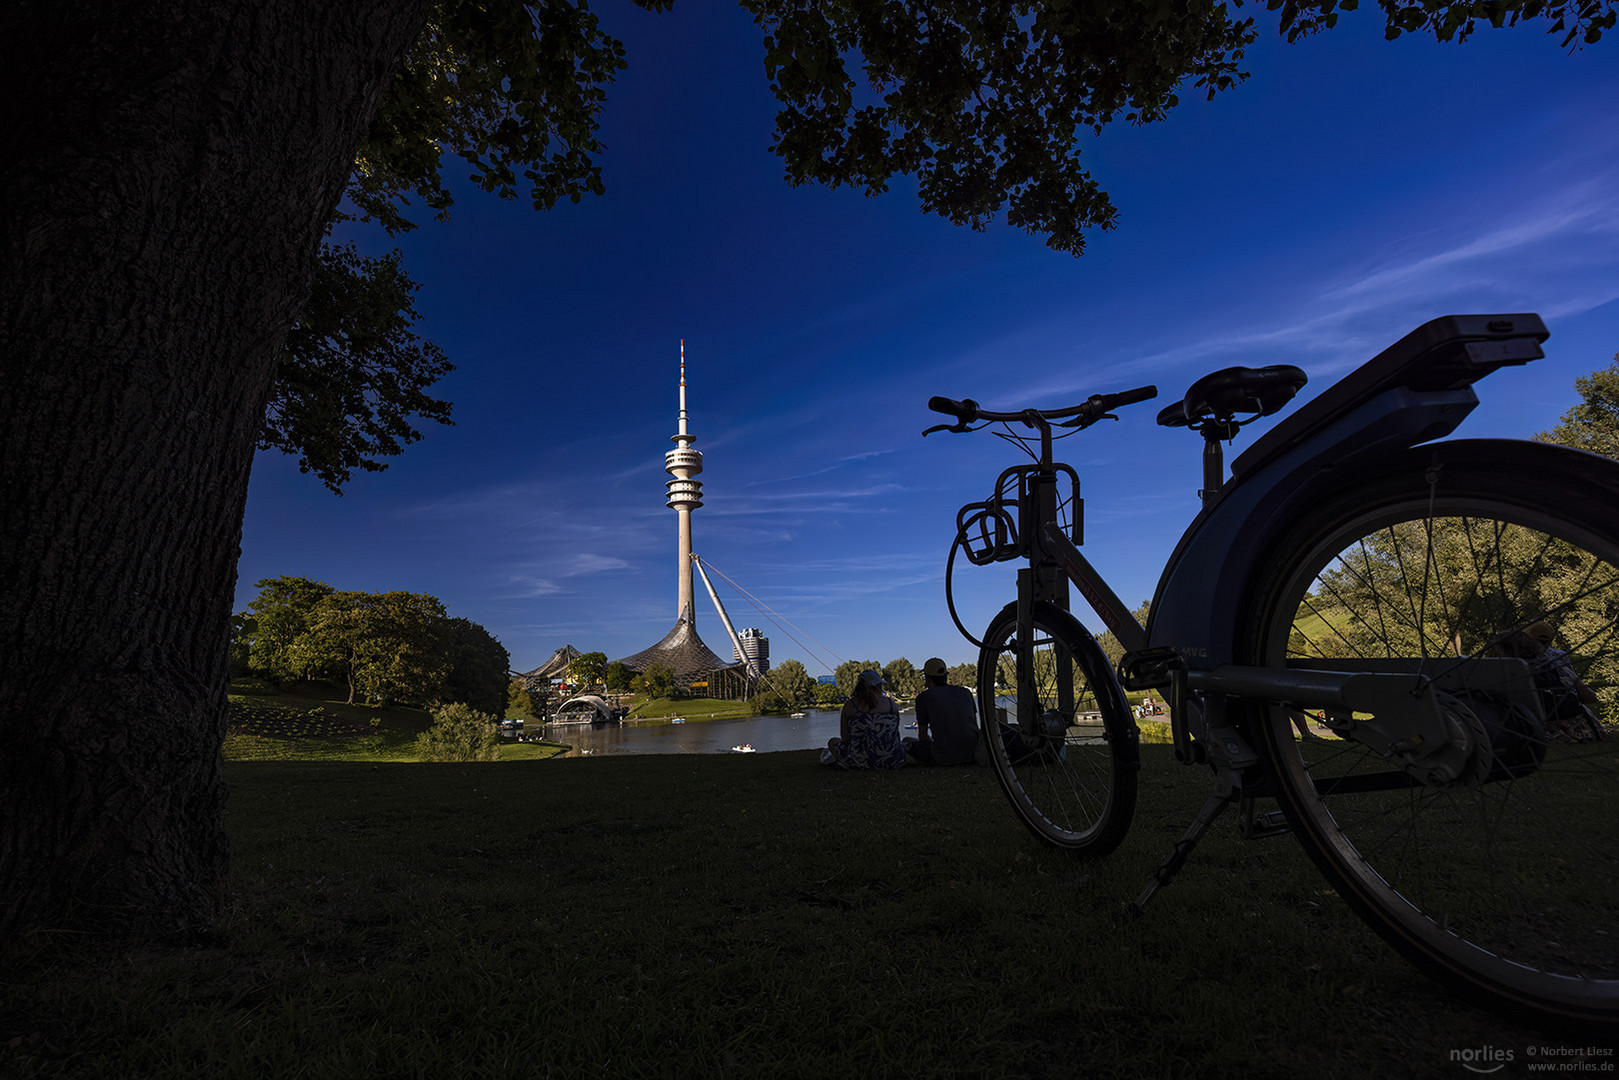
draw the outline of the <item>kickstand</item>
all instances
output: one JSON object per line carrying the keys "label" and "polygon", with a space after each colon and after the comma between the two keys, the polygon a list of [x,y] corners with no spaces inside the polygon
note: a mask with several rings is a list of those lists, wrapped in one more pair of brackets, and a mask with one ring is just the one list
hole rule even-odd
{"label": "kickstand", "polygon": [[1146,903],[1160,887],[1168,885],[1173,877],[1183,866],[1193,849],[1214,822],[1233,802],[1231,795],[1216,793],[1210,797],[1198,813],[1186,832],[1155,872],[1142,891],[1135,900],[1125,905],[1124,914],[1132,918],[1141,915]]}

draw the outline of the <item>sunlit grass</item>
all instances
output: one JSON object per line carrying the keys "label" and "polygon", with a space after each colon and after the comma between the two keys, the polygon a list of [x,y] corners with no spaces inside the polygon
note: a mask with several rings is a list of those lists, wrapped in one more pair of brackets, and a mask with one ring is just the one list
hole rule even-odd
{"label": "sunlit grass", "polygon": [[758,714],[749,701],[730,701],[707,698],[646,698],[637,696],[626,701],[631,709],[630,718],[678,717],[693,720],[749,718]]}
{"label": "sunlit grass", "polygon": [[[333,690],[317,684],[303,684],[278,691],[251,680],[233,684],[229,698],[231,715],[223,750],[227,761],[299,761],[414,762],[420,760],[415,738],[432,723],[427,710],[397,707],[352,706],[328,696]],[[560,753],[566,748],[554,744],[508,742],[502,746],[502,759],[513,761],[541,759]]]}

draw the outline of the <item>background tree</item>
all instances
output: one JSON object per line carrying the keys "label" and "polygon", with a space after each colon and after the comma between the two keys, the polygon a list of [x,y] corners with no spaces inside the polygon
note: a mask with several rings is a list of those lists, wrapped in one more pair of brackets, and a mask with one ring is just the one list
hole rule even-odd
{"label": "background tree", "polygon": [[996,679],[997,689],[1003,692],[1014,691],[1017,686],[1016,658],[1012,653],[1002,652],[997,656],[996,673]]}
{"label": "background tree", "polygon": [[483,626],[463,618],[447,618],[437,597],[400,592],[375,594],[359,592],[335,593],[329,585],[289,576],[259,581],[260,591],[240,621],[244,636],[233,643],[233,649],[257,658],[258,669],[284,680],[320,674],[340,678],[349,684],[351,702],[359,690],[418,703],[440,700],[467,702],[485,712],[503,713],[507,704],[509,655]]}
{"label": "background tree", "polygon": [[458,702],[440,706],[432,710],[433,721],[430,727],[418,736],[416,742],[417,753],[425,760],[457,762],[498,760],[500,756],[499,721],[497,717],[476,710]]}
{"label": "background tree", "polygon": [[503,645],[481,625],[464,618],[448,618],[441,623],[438,633],[451,663],[439,696],[443,701],[464,703],[476,710],[500,717],[505,715],[509,701],[509,679],[510,657]]}
{"label": "background tree", "polygon": [[276,579],[262,579],[255,584],[259,592],[246,611],[246,616],[254,625],[248,649],[248,662],[251,669],[281,682],[304,678],[304,671],[292,661],[293,646],[308,631],[311,614],[321,601],[334,593],[330,585],[295,576],[284,576]]}
{"label": "background tree", "polygon": [[606,665],[604,673],[604,682],[608,690],[621,692],[630,690],[634,674],[622,661],[614,661]]}
{"label": "background tree", "polygon": [[[1609,724],[1619,715],[1619,666],[1613,661],[1619,618],[1606,589],[1592,586],[1612,579],[1615,568],[1599,562],[1590,553],[1526,527],[1465,518],[1438,518],[1387,526],[1348,549],[1322,573],[1302,601],[1290,631],[1289,653],[1321,657],[1465,656],[1482,654],[1501,633],[1543,620],[1552,625],[1580,678],[1598,694],[1598,715]],[[1469,584],[1468,588],[1439,588],[1418,596],[1409,589],[1414,567],[1431,567],[1434,581]],[[1481,571],[1481,553],[1488,555]]]}
{"label": "background tree", "polygon": [[903,697],[912,697],[919,692],[923,684],[922,674],[907,658],[901,657],[892,661],[882,669],[885,679],[889,685],[889,692]]}
{"label": "background tree", "polygon": [[527,720],[541,718],[541,702],[529,688],[527,681],[520,677],[511,677],[508,684],[506,715]]}
{"label": "background tree", "polygon": [[[239,6],[175,0],[85,6],[17,0],[0,8],[7,160],[0,172],[0,541],[10,571],[0,577],[0,650],[9,668],[0,696],[0,941],[43,924],[168,932],[198,925],[217,908],[226,867],[222,762],[231,602],[251,457],[260,441],[289,329],[307,314],[322,241],[346,187],[359,215],[398,229],[407,195],[439,215],[450,207],[439,164],[444,149],[462,157],[485,190],[515,198],[519,173],[536,208],[598,190],[596,118],[624,54],[580,1],[270,0]],[[1079,131],[1163,116],[1184,81],[1209,94],[1233,84],[1252,25],[1213,0],[1146,5],[1118,0],[1030,9],[1019,0],[986,0],[966,7],[881,0],[746,0],[765,36],[767,75],[782,104],[775,143],[790,182],[854,183],[875,194],[901,173],[917,174],[922,208],[979,228],[1005,204],[1008,222],[1077,252],[1086,226],[1110,227],[1112,206],[1077,161]],[[1391,33],[1422,28],[1462,38],[1478,19],[1542,18],[1588,42],[1613,25],[1613,0],[1384,3]],[[1341,0],[1270,0],[1291,35],[1332,24]],[[366,456],[363,439],[304,460],[325,479],[343,476],[346,448]],[[844,58],[858,55],[883,104],[856,92]],[[107,701],[119,702],[120,739],[104,739]]]}
{"label": "background tree", "polygon": [[1552,442],[1609,456],[1619,458],[1619,354],[1613,363],[1577,379],[1575,384],[1582,400],[1565,412],[1557,426],[1536,436],[1538,440]]}
{"label": "background tree", "polygon": [[607,664],[607,659],[604,653],[598,651],[583,653],[573,659],[568,668],[570,679],[585,687],[596,685],[604,681]]}
{"label": "background tree", "polygon": [[825,683],[817,682],[813,689],[813,698],[816,705],[821,706],[832,706],[839,705],[847,696],[841,691],[836,683]]}
{"label": "background tree", "polygon": [[669,698],[674,695],[676,687],[672,670],[665,665],[654,663],[641,674],[646,693],[652,698]]}
{"label": "background tree", "polygon": [[842,696],[846,697],[852,693],[855,683],[861,672],[868,669],[881,671],[882,667],[879,662],[870,660],[866,661],[857,661],[851,660],[840,663],[834,671],[837,687]]}
{"label": "background tree", "polygon": [[973,663],[964,663],[949,667],[947,674],[948,680],[950,684],[976,689],[977,679],[977,665]]}
{"label": "background tree", "polygon": [[382,593],[338,592],[322,599],[311,614],[309,628],[292,649],[293,662],[307,672],[318,672],[345,680],[349,691],[348,704],[354,704],[358,694],[375,703],[427,703],[441,698],[452,664],[443,629],[446,619],[442,603],[433,596],[396,591]]}
{"label": "background tree", "polygon": [[[1103,630],[1097,637],[1098,644],[1112,666],[1116,667],[1124,652],[1123,646],[1116,637],[1111,630]],[[1145,626],[1150,614],[1151,606],[1151,601],[1144,601],[1133,612],[1136,620]]]}
{"label": "background tree", "polygon": [[256,621],[244,612],[231,617],[231,641],[229,667],[230,678],[234,679],[247,676],[251,673],[250,660],[252,645],[257,634],[258,626]]}
{"label": "background tree", "polygon": [[757,698],[765,702],[792,707],[811,699],[815,684],[802,663],[795,659],[786,659],[777,664],[762,676]]}

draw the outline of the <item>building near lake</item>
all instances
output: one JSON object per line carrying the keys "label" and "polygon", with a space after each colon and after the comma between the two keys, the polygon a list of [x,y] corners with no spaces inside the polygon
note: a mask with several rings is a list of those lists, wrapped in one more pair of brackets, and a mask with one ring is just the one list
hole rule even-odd
{"label": "building near lake", "polygon": [[769,669],[769,638],[763,635],[759,628],[745,628],[738,632],[739,642],[733,645],[733,659],[739,662],[751,662],[756,672],[761,674]]}

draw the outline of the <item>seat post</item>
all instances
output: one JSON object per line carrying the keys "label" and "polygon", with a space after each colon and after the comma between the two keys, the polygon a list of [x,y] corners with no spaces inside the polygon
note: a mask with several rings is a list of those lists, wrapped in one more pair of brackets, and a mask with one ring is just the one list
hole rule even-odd
{"label": "seat post", "polygon": [[1196,428],[1204,438],[1203,461],[1203,488],[1198,492],[1203,505],[1207,506],[1217,499],[1223,488],[1224,473],[1222,441],[1234,438],[1240,426],[1233,419],[1210,418]]}

